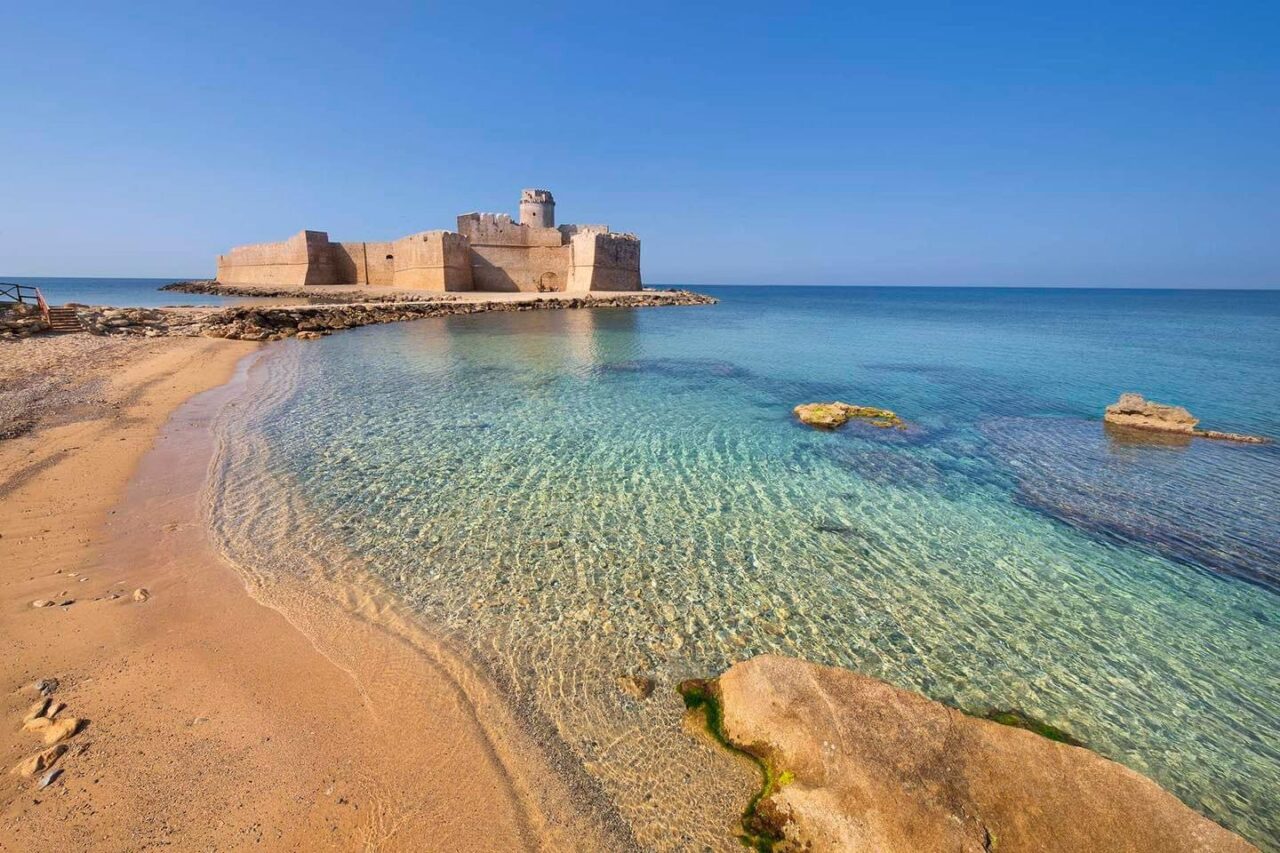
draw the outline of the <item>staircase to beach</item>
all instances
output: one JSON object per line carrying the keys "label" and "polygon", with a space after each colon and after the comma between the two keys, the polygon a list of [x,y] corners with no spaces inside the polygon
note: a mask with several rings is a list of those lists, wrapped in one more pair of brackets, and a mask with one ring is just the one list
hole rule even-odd
{"label": "staircase to beach", "polygon": [[57,333],[79,332],[83,329],[76,315],[76,310],[71,307],[48,307],[48,315],[50,326],[50,331]]}

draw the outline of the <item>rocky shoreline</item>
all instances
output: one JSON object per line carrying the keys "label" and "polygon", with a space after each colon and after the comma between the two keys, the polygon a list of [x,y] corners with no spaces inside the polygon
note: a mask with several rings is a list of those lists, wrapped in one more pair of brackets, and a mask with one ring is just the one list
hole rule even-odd
{"label": "rocky shoreline", "polygon": [[[331,332],[360,326],[444,316],[502,311],[713,305],[719,300],[690,291],[670,290],[599,296],[552,297],[526,300],[469,301],[447,294],[403,299],[408,294],[374,295],[356,301],[325,304],[244,305],[215,309],[175,308],[122,308],[74,305],[76,318],[83,330],[95,335],[200,336],[255,341],[278,340],[289,337],[315,338]],[[0,317],[0,338],[20,338],[48,330],[48,326],[34,306],[18,306],[23,310]],[[220,284],[216,290],[200,291],[228,295]]]}
{"label": "rocky shoreline", "polygon": [[443,316],[518,311],[595,308],[623,308],[715,304],[715,299],[687,291],[643,293],[628,296],[554,298],[523,301],[474,302],[470,301],[438,301],[378,303],[350,303],[338,306],[233,306],[201,317],[186,325],[175,327],[174,333],[249,340],[275,340],[293,336],[309,338],[335,331],[360,326]]}
{"label": "rocky shoreline", "polygon": [[222,284],[214,280],[190,280],[175,282],[159,287],[159,291],[204,295],[231,296],[279,299],[285,298],[302,300],[310,304],[340,304],[386,302],[453,301],[459,298],[454,294],[423,291],[405,291],[390,293],[363,293],[356,289],[338,292],[319,292],[305,287],[279,288]]}
{"label": "rocky shoreline", "polygon": [[46,331],[51,327],[40,310],[35,304],[18,304],[7,310],[0,313],[0,339],[23,338]]}

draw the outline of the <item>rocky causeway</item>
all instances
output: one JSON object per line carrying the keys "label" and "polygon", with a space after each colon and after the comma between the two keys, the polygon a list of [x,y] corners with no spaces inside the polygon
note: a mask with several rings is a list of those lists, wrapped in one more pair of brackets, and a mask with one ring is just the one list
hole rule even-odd
{"label": "rocky causeway", "polygon": [[[168,289],[184,292],[223,295],[250,295],[282,302],[247,304],[214,309],[186,307],[142,308],[70,305],[81,330],[97,335],[200,336],[259,341],[299,336],[304,339],[359,326],[453,315],[538,310],[625,308],[702,305],[715,304],[716,299],[686,290],[648,290],[625,293],[562,295],[530,295],[484,294],[477,298],[463,298],[451,294],[389,293],[362,294],[347,288],[317,296],[298,289],[228,287],[211,282],[178,283]],[[50,330],[48,322],[34,306],[23,304],[0,316],[0,338],[18,339]],[[308,303],[295,303],[292,299],[307,299]]]}

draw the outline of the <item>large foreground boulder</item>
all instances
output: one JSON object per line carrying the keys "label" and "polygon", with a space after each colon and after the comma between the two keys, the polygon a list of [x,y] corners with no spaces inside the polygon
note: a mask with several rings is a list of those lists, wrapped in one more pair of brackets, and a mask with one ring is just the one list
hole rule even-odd
{"label": "large foreground boulder", "polygon": [[1029,731],[971,716],[917,694],[853,672],[775,656],[762,656],[734,665],[711,686],[720,704],[722,734],[728,743],[762,759],[778,783],[755,811],[784,837],[778,849],[861,851],[1143,851],[1252,851],[1251,844],[1197,813],[1145,777],[1083,748],[1071,746]]}

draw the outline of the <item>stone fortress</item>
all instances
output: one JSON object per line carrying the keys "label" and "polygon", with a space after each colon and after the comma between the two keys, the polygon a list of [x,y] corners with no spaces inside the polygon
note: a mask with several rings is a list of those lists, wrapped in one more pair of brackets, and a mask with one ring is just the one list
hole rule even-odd
{"label": "stone fortress", "polygon": [[426,231],[385,242],[330,242],[326,232],[304,230],[282,242],[238,246],[217,258],[217,281],[229,285],[365,285],[428,291],[522,291],[547,292],[640,291],[639,240],[632,234],[611,232],[607,225],[555,225],[555,201],[550,190],[524,189],[521,195],[518,223],[507,214],[468,213],[457,216],[457,231]]}

